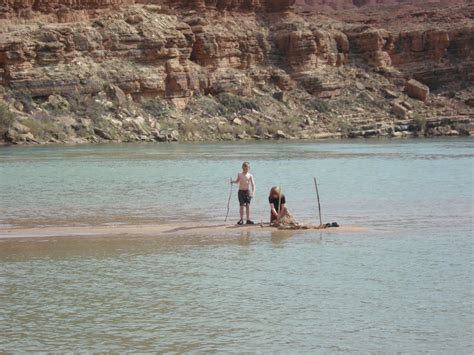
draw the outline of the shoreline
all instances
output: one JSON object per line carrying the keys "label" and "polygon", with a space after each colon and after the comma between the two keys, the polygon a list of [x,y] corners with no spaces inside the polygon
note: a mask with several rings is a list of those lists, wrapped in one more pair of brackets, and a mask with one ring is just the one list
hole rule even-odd
{"label": "shoreline", "polygon": [[19,239],[57,238],[78,237],[109,237],[132,236],[142,237],[181,236],[209,236],[218,235],[223,236],[254,232],[256,233],[265,232],[292,233],[296,232],[343,233],[358,233],[370,231],[368,228],[357,226],[347,226],[318,229],[313,228],[292,230],[282,230],[275,227],[271,227],[267,224],[262,226],[258,224],[250,226],[238,226],[233,224],[173,223],[165,224],[149,224],[135,225],[131,224],[123,225],[75,226],[31,227],[0,227],[0,240]]}
{"label": "shoreline", "polygon": [[39,143],[29,142],[18,142],[12,143],[0,142],[0,148],[21,147],[31,147],[42,146],[55,147],[90,146],[113,145],[119,144],[130,145],[139,145],[143,144],[150,145],[188,144],[234,144],[257,143],[275,143],[296,142],[300,143],[323,142],[364,142],[380,140],[381,141],[409,141],[413,140],[418,141],[451,139],[453,140],[474,138],[474,136],[469,135],[465,136],[452,136],[448,135],[440,136],[409,136],[395,137],[384,135],[379,136],[361,137],[344,137],[338,136],[319,138],[284,138],[256,139],[252,138],[240,140],[213,140],[191,141],[170,141],[166,142],[130,141],[125,141],[77,142],[43,142]]}

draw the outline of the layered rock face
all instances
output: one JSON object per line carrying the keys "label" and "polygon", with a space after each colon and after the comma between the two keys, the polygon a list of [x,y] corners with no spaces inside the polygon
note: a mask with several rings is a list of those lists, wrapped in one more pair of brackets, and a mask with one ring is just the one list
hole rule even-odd
{"label": "layered rock face", "polygon": [[[60,101],[83,95],[98,97],[105,95],[120,97],[120,105],[139,103],[144,100],[165,100],[181,111],[199,97],[218,97],[230,105],[228,95],[246,98],[269,95],[268,105],[287,106],[285,94],[294,98],[291,111],[305,117],[315,112],[321,124],[315,125],[313,119],[302,118],[299,127],[311,126],[314,133],[335,122],[342,124],[347,114],[337,108],[327,109],[328,103],[355,95],[370,108],[359,107],[360,116],[373,116],[374,123],[382,113],[408,119],[413,109],[428,110],[433,103],[428,95],[414,104],[393,102],[404,98],[407,80],[414,79],[429,87],[427,91],[462,89],[467,93],[451,105],[459,105],[459,112],[472,112],[471,106],[467,105],[474,78],[474,24],[469,14],[474,12],[474,7],[467,5],[449,13],[457,22],[430,26],[383,26],[361,12],[345,12],[333,18],[306,12],[302,14],[292,8],[303,5],[315,8],[345,9],[374,4],[370,1],[295,0],[136,0],[18,1],[9,0],[1,2],[0,13],[7,29],[0,33],[0,85],[8,92],[3,98],[28,97],[38,104],[46,100]],[[406,19],[407,13],[415,19],[428,18],[443,21],[443,8],[438,6],[401,9],[398,15]],[[257,108],[245,100],[237,106],[256,114]],[[367,121],[354,118],[350,123],[375,130]],[[35,111],[23,104],[14,106],[25,115]],[[97,126],[92,132],[102,138],[108,136]],[[298,97],[313,103],[303,109]],[[34,19],[46,16],[44,22],[39,24]],[[250,117],[249,126],[259,121]],[[115,123],[121,129],[127,125]],[[358,117],[351,111],[350,117]]]}
{"label": "layered rock face", "polygon": [[11,18],[16,16],[23,17],[29,17],[33,16],[33,11],[38,11],[48,13],[59,11],[83,10],[106,9],[114,6],[127,5],[131,5],[135,3],[135,0],[68,0],[64,1],[54,0],[2,0],[0,3],[0,18]]}
{"label": "layered rock face", "polygon": [[306,10],[316,10],[318,11],[356,9],[354,8],[359,7],[389,5],[408,4],[424,4],[428,3],[432,4],[449,5],[453,5],[468,4],[470,0],[296,0],[296,5]]}
{"label": "layered rock face", "polygon": [[145,4],[165,5],[175,9],[188,8],[199,10],[213,9],[221,11],[282,11],[291,7],[295,2],[295,0],[176,0],[178,1],[170,0],[68,0],[64,1],[54,0],[2,0],[0,3],[0,18],[10,18],[15,16],[26,17],[31,17],[33,11],[37,11],[45,13],[50,13],[58,11],[85,10],[89,10],[109,8],[131,5],[140,3]]}
{"label": "layered rock face", "polygon": [[[136,95],[159,96],[165,98],[184,98],[197,94],[217,93],[227,91],[246,96],[253,85],[250,70],[266,61],[275,49],[286,56],[286,62],[290,67],[289,73],[293,78],[311,82],[311,72],[322,67],[343,65],[347,59],[348,45],[346,36],[341,31],[326,31],[302,22],[284,21],[270,28],[257,29],[254,15],[242,16],[237,22],[233,17],[208,19],[196,14],[182,18],[163,12],[161,7],[144,8],[136,7],[123,10],[88,23],[53,24],[25,33],[6,34],[0,46],[1,82],[18,91],[23,91],[34,97],[47,96],[54,93],[68,96],[76,92],[96,93],[102,90],[105,83],[116,84],[127,93]],[[264,80],[270,80],[273,70],[263,72]]]}
{"label": "layered rock face", "polygon": [[290,20],[288,21],[282,21],[270,28],[271,39],[277,50],[284,58],[284,63],[287,67],[287,71],[294,80],[302,85],[309,93],[321,97],[329,97],[338,94],[343,84],[335,75],[334,68],[339,67],[347,63],[349,50],[349,44],[347,36],[341,31],[324,29],[310,23],[296,20]]}
{"label": "layered rock face", "polygon": [[347,31],[348,36],[351,43],[353,52],[364,58],[370,66],[380,68],[392,67],[429,85],[434,88],[440,87],[444,84],[457,80],[461,81],[467,79],[472,80],[472,76],[474,61],[474,26],[462,26],[446,29],[418,29],[402,31],[392,31],[363,27],[357,27]]}

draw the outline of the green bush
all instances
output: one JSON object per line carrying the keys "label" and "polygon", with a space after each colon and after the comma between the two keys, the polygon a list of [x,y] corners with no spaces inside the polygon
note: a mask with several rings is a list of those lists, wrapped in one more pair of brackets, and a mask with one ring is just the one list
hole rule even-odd
{"label": "green bush", "polygon": [[196,96],[191,99],[186,108],[186,112],[206,115],[211,116],[216,116],[220,114],[225,111],[225,107],[219,102],[214,99],[214,98],[206,96]]}
{"label": "green bush", "polygon": [[162,118],[168,115],[169,113],[169,108],[166,103],[158,99],[155,99],[151,100],[147,100],[143,102],[142,103],[142,107],[144,111],[153,116],[156,118]]}
{"label": "green bush", "polygon": [[250,98],[239,96],[229,93],[221,93],[216,96],[218,101],[222,104],[225,109],[225,112],[221,112],[222,114],[231,113],[237,113],[244,109],[260,111],[261,110],[256,100]]}
{"label": "green bush", "polygon": [[330,105],[328,101],[317,98],[312,98],[305,104],[306,108],[311,110],[315,110],[321,113],[326,113],[330,111],[331,109]]}
{"label": "green bush", "polygon": [[417,131],[424,135],[426,131],[427,122],[426,117],[422,116],[418,115],[420,114],[415,114],[414,117],[414,122],[416,126]]}
{"label": "green bush", "polygon": [[67,97],[69,103],[71,112],[75,113],[79,116],[89,118],[95,123],[100,123],[105,115],[110,112],[110,109],[103,105],[101,102],[97,101],[95,97],[87,95],[81,95],[77,94],[79,95]]}

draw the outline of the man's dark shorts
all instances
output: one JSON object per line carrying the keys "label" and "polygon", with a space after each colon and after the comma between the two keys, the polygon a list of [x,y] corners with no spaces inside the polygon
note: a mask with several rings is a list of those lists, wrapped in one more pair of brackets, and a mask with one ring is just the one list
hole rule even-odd
{"label": "man's dark shorts", "polygon": [[240,206],[250,205],[251,199],[250,191],[248,190],[239,190],[238,193],[238,198]]}

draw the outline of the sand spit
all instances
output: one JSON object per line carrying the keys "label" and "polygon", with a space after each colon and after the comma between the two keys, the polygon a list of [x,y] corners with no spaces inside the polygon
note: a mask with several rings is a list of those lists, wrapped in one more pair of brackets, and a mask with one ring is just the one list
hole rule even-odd
{"label": "sand spit", "polygon": [[[277,231],[281,233],[294,233],[294,230],[279,230],[268,225],[239,226],[227,224],[217,224],[209,223],[205,224],[187,223],[173,224],[168,224],[122,225],[124,224],[110,225],[86,226],[60,226],[38,227],[0,227],[0,239],[23,238],[62,237],[102,237],[125,236],[149,236],[182,235],[233,235],[241,233],[256,232],[272,232]],[[312,228],[297,231],[304,233],[310,232],[329,233],[356,233],[368,231],[366,228],[355,226],[345,226],[336,228],[316,229]]]}

